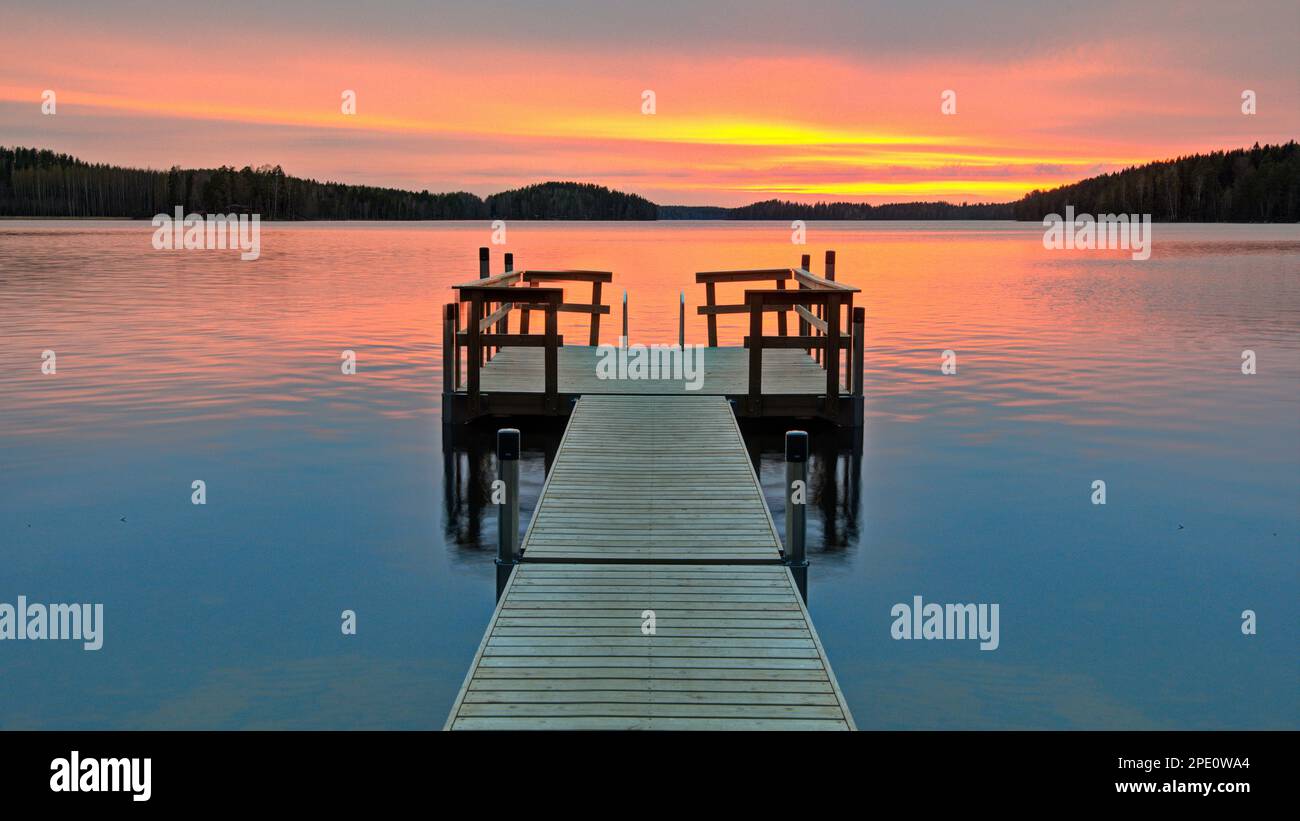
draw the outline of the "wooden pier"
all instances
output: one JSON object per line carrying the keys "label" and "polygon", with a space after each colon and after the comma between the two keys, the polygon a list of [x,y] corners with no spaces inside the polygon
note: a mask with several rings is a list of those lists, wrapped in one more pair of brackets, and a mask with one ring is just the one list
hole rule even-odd
{"label": "wooden pier", "polygon": [[[597,367],[602,288],[614,275],[598,271],[516,271],[508,254],[504,273],[490,276],[486,249],[480,249],[480,280],[455,286],[468,309],[462,328],[460,303],[444,308],[444,419],[460,423],[492,415],[570,417],[525,536],[519,542],[519,430],[498,431],[498,604],[445,726],[454,730],[493,729],[854,729],[853,720],[807,612],[804,543],[808,434],[787,433],[786,534],[778,534],[744,443],[736,417],[816,417],[848,428],[861,426],[863,392],[864,317],[852,301],[857,289],[834,282],[834,253],[827,253],[827,278],[809,274],[807,256],[798,268],[698,273],[707,295],[697,312],[707,318],[709,346],[704,350],[702,383],[688,384],[684,375],[658,379],[602,378]],[[747,313],[749,331],[738,347],[718,347],[718,315]],[[586,346],[566,345],[557,328],[560,312],[590,315]],[[746,290],[742,303],[720,304],[719,284],[767,282],[775,287]],[[566,302],[563,282],[591,284],[590,301]],[[685,341],[685,295],[680,308],[678,351]],[[530,322],[540,312],[544,332],[530,334]],[[621,346],[629,335],[625,296]],[[764,320],[775,315],[776,334],[768,333]],[[510,333],[511,316],[518,312],[519,331]]]}

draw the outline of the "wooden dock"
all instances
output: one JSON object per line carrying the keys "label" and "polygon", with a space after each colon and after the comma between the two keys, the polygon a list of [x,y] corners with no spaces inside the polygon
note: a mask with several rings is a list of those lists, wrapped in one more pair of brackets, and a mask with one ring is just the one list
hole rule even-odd
{"label": "wooden dock", "polygon": [[[490,416],[567,416],[577,398],[592,394],[708,394],[733,401],[736,415],[747,418],[818,418],[842,427],[860,427],[863,418],[865,311],[853,303],[860,289],[835,281],[835,252],[827,252],[825,277],[810,273],[808,255],[794,268],[698,272],[694,279],[704,287],[704,299],[695,312],[706,319],[708,345],[703,349],[703,379],[688,388],[685,378],[607,379],[598,372],[601,318],[612,312],[601,298],[614,273],[586,270],[516,270],[508,253],[503,273],[489,273],[488,248],[480,249],[480,277],[455,286],[459,300],[443,306],[443,422],[464,423]],[[746,333],[728,346],[719,343],[718,316],[744,315]],[[586,315],[591,323],[580,340],[560,335],[560,314]],[[746,286],[741,302],[721,303],[719,289],[739,285]],[[682,292],[677,345],[686,345],[686,301]],[[590,294],[580,300],[565,291],[565,285],[590,286]],[[624,294],[621,345],[628,341],[628,304]],[[672,340],[637,340],[646,343],[666,343]]]}
{"label": "wooden dock", "polygon": [[785,557],[730,406],[722,396],[588,395],[578,399],[523,543],[520,563],[514,566],[446,724],[447,729],[846,730],[855,726]]}

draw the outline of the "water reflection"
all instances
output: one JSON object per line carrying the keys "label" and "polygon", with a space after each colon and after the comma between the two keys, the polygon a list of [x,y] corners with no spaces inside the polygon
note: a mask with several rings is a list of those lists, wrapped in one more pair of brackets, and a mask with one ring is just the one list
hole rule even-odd
{"label": "water reflection", "polygon": [[496,430],[506,427],[517,427],[521,432],[520,475],[520,520],[523,527],[530,521],[546,477],[555,458],[564,430],[564,420],[526,419],[484,419],[471,424],[442,426],[443,487],[444,507],[443,534],[450,549],[475,562],[488,561],[495,555],[497,540],[497,519],[495,506],[490,503],[491,483],[496,477]]}
{"label": "water reflection", "polygon": [[[860,727],[1073,727],[1298,727],[1293,635],[1277,628],[1242,637],[1238,615],[1248,606],[1270,625],[1295,624],[1300,360],[1300,233],[1296,226],[1157,225],[1154,257],[1044,251],[1039,226],[1021,224],[821,223],[810,227],[808,253],[837,250],[840,280],[863,288],[868,328],[866,421],[862,441],[814,427],[808,531],[813,620]],[[496,421],[442,435],[439,310],[454,283],[470,278],[488,226],[471,223],[266,225],[261,260],[245,264],[228,255],[150,253],[148,223],[0,223],[0,595],[105,602],[108,635],[102,652],[0,644],[0,727],[440,727],[492,615],[496,521],[488,507]],[[788,223],[571,224],[538,222],[512,228],[509,249],[520,267],[615,270],[614,302],[628,289],[634,342],[674,340],[680,289],[688,296],[687,342],[706,340],[694,270],[793,265]],[[1002,646],[993,654],[952,642],[893,642],[890,607],[919,593],[928,600],[1002,602]],[[522,519],[529,520],[563,427],[523,422]],[[784,523],[782,426],[744,428],[773,518]],[[337,618],[344,607],[358,611],[360,634],[342,639]],[[1108,480],[1109,505],[1089,505],[1090,481]],[[191,480],[208,481],[208,506],[190,505]],[[939,373],[939,352],[957,350],[959,374]],[[58,375],[40,372],[42,350],[58,351]],[[1240,373],[1245,348],[1259,354],[1258,375]],[[357,352],[356,374],[339,373],[343,349]],[[734,343],[744,331],[731,315],[719,334]],[[583,318],[566,314],[560,332],[582,334]],[[619,322],[607,322],[602,342],[614,342]]]}
{"label": "water reflection", "polygon": [[[750,461],[762,484],[765,500],[780,534],[785,532],[784,439],[787,430],[800,429],[810,433],[808,533],[807,548],[813,565],[810,576],[815,589],[817,559],[839,561],[862,546],[864,519],[861,488],[863,448],[863,429],[842,429],[814,420],[782,422],[771,420],[746,420],[740,425]],[[491,483],[496,477],[496,433],[499,428],[516,427],[521,430],[522,448],[520,466],[522,528],[528,526],[564,434],[565,420],[517,419],[484,419],[470,425],[442,425],[444,536],[448,548],[475,562],[489,562],[496,549],[497,527],[496,507],[490,503]]]}
{"label": "water reflection", "polygon": [[807,546],[811,562],[819,558],[830,558],[858,548],[863,527],[861,476],[863,449],[863,429],[839,428],[811,421],[782,423],[770,420],[745,422],[742,428],[750,458],[762,484],[768,506],[780,532],[784,533],[785,519],[784,484],[784,437],[787,430],[806,430],[809,434],[809,497]]}

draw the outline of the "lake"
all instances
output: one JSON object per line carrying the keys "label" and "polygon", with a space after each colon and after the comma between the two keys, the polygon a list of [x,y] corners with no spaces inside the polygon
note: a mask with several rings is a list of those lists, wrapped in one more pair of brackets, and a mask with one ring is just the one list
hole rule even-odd
{"label": "lake", "polygon": [[[510,223],[502,251],[514,252],[517,267],[614,270],[613,316],[602,327],[605,342],[616,341],[621,289],[627,289],[633,342],[675,341],[678,291],[687,291],[689,341],[705,341],[694,270],[795,266],[800,254],[836,250],[838,280],[860,286],[867,315],[866,418],[861,450],[833,432],[814,433],[813,497],[809,515],[809,609],[860,728],[1299,728],[1297,647],[1300,517],[1300,230],[1297,226],[1156,225],[1151,259],[1134,262],[1125,251],[1045,250],[1037,223],[811,223],[802,248],[786,223],[672,222],[664,223]],[[450,284],[477,278],[477,248],[492,239],[487,223],[263,224],[260,260],[240,262],[236,251],[153,251],[149,223],[0,221],[0,601],[104,603],[103,649],[85,652],[79,642],[0,641],[0,728],[441,728],[494,607],[495,520],[486,502],[492,428],[447,432],[440,423],[440,305],[451,300]],[[914,601],[999,603],[1000,647],[984,652],[972,641],[894,641],[890,608]],[[532,511],[557,439],[555,427],[523,423],[524,516]],[[780,430],[747,430],[773,514],[782,517]],[[739,317],[723,324],[722,344],[739,344]],[[341,633],[341,611],[356,611],[357,635]],[[206,505],[191,505],[192,481],[206,482]],[[1256,612],[1257,634],[1242,635],[1242,611]],[[342,351],[356,351],[356,374],[341,373]],[[943,351],[956,353],[956,374],[940,373]],[[1094,480],[1106,482],[1106,505],[1092,504]],[[1254,351],[1257,373],[1242,374],[1244,350]],[[41,372],[45,350],[55,351],[55,373]]]}

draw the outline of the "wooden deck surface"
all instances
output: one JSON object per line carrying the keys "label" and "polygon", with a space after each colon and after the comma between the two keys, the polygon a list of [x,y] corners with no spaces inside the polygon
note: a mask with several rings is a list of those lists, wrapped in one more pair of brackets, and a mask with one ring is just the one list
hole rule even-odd
{"label": "wooden deck surface", "polygon": [[[852,718],[788,569],[778,566],[526,564],[517,566],[498,606],[446,725],[452,730],[769,730],[853,730]],[[655,635],[644,635],[641,628],[646,610],[655,611]]]}
{"label": "wooden deck surface", "polygon": [[594,396],[583,396],[573,412],[522,547],[525,560],[602,561],[778,562],[781,544],[729,404],[720,396]]}
{"label": "wooden deck surface", "polygon": [[[598,347],[566,345],[558,349],[558,391],[563,394],[645,394],[738,396],[748,391],[748,351],[740,347],[706,347],[703,352],[704,379],[698,391],[688,391],[683,379],[608,380],[597,376]],[[762,375],[764,394],[773,394],[817,396],[826,393],[826,373],[805,351],[792,349],[763,350]],[[494,392],[511,393],[541,392],[543,388],[544,352],[541,348],[511,347],[500,351],[483,368],[481,374],[481,390],[489,394]]]}
{"label": "wooden deck surface", "polygon": [[[780,542],[729,404],[720,396],[583,396],[575,407],[523,543],[522,564],[515,567],[446,723],[450,729],[853,729],[851,717],[789,569],[781,564]],[[642,632],[649,611],[654,611],[654,634]]]}

